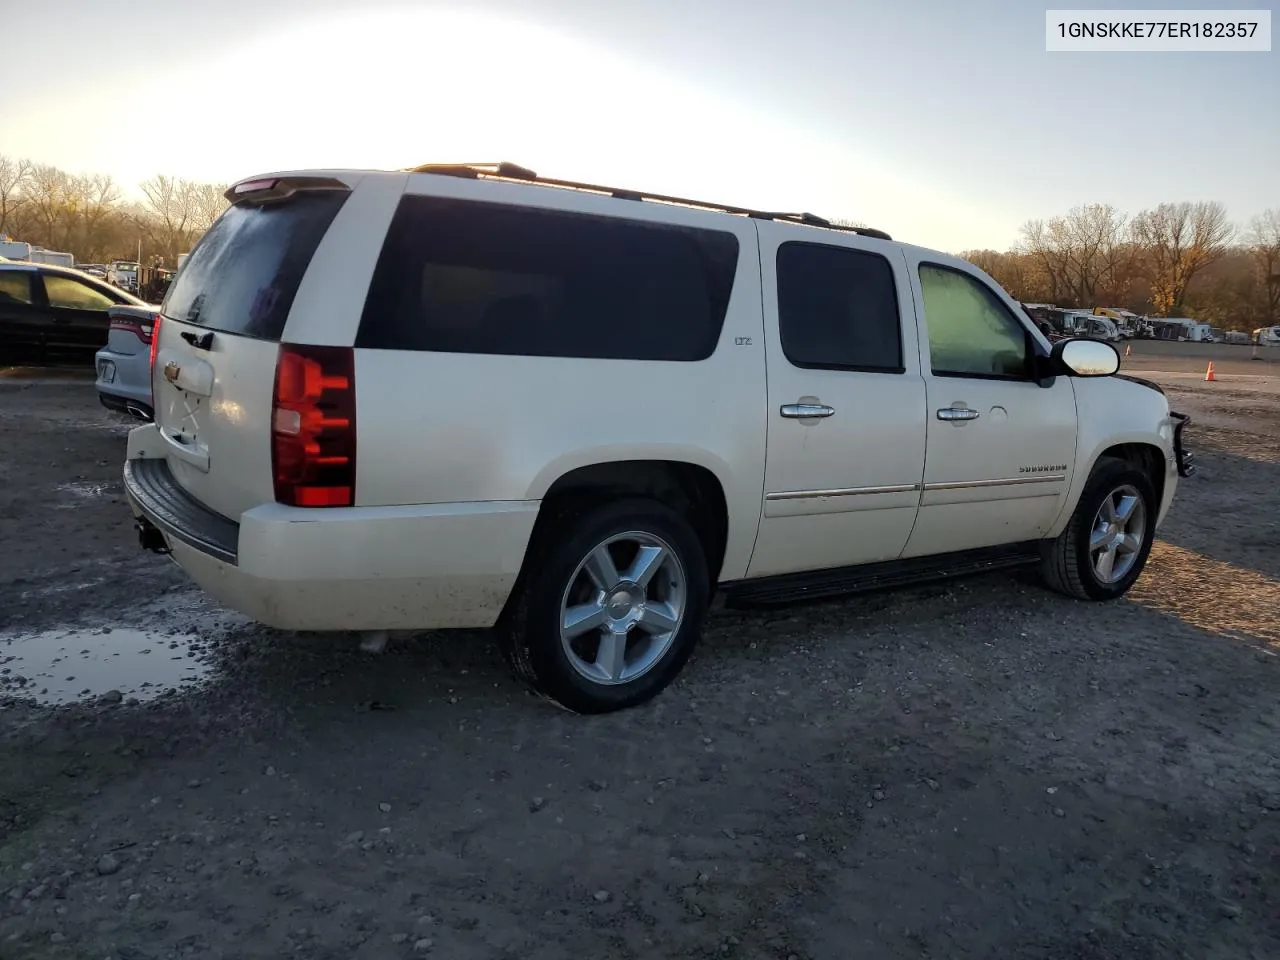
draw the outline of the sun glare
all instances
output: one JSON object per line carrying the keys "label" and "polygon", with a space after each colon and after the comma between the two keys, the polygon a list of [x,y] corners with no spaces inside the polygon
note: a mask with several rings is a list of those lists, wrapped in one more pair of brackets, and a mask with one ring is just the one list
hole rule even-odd
{"label": "sun glare", "polygon": [[125,115],[110,137],[95,144],[63,143],[52,130],[35,130],[31,139],[48,143],[59,156],[86,156],[80,165],[92,170],[96,159],[129,185],[159,171],[202,180],[226,181],[266,171],[319,166],[397,168],[424,162],[511,160],[550,176],[596,181],[770,209],[800,210],[869,222],[905,239],[945,246],[938,224],[950,224],[961,237],[989,215],[921,186],[923,178],[858,150],[853,132],[801,130],[708,86],[705,78],[675,77],[619,57],[615,52],[526,22],[461,11],[388,9],[297,23],[256,36],[148,84],[175,94],[158,136],[152,114]]}

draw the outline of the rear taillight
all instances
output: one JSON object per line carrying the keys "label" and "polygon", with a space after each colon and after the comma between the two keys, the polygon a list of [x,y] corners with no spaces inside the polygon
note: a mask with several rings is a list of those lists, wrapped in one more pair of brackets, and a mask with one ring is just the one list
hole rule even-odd
{"label": "rear taillight", "polygon": [[149,363],[153,374],[156,360],[159,339],[161,320],[161,315],[157,314],[152,323],[148,337],[144,342],[149,342],[150,346]]}
{"label": "rear taillight", "polygon": [[110,329],[132,333],[144,344],[151,344],[153,339],[154,323],[149,323],[137,320],[120,318],[113,318],[110,323]]}
{"label": "rear taillight", "polygon": [[162,315],[157,313],[152,322],[149,337],[150,348],[149,353],[149,374],[148,381],[150,388],[153,409],[155,405],[154,378]]}
{"label": "rear taillight", "polygon": [[299,507],[338,507],[353,505],[356,473],[356,415],[354,373],[354,352],[353,348],[282,344],[277,362],[272,413],[272,463],[276,501]]}

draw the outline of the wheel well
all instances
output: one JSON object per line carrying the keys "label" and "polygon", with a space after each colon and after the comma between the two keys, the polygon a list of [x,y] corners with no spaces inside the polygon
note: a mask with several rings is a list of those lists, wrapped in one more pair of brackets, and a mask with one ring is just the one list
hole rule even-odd
{"label": "wheel well", "polygon": [[689,521],[698,535],[705,553],[712,584],[718,580],[726,546],[728,520],[726,500],[720,481],[709,469],[685,462],[629,460],[594,464],[572,470],[557,479],[545,494],[534,532],[535,539],[548,526],[582,509],[625,496],[640,496],[657,500],[678,511]]}
{"label": "wheel well", "polygon": [[1145,473],[1151,482],[1155,493],[1157,507],[1162,502],[1165,482],[1164,457],[1158,447],[1144,443],[1126,443],[1108,448],[1099,456],[1099,460],[1112,459],[1129,465]]}

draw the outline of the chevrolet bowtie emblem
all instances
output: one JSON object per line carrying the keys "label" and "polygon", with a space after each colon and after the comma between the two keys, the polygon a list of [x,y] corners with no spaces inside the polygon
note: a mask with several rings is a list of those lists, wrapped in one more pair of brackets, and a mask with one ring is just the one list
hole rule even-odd
{"label": "chevrolet bowtie emblem", "polygon": [[164,369],[164,375],[167,381],[175,384],[180,374],[181,368],[176,362],[168,362]]}

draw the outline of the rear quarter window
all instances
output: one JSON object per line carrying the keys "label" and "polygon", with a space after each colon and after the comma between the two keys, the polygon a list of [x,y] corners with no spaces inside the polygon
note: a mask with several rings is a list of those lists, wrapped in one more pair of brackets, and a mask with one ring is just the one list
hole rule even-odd
{"label": "rear quarter window", "polygon": [[393,219],[371,283],[356,346],[400,350],[637,360],[700,361],[713,354],[723,325],[738,261],[739,245],[735,234],[632,220],[411,195],[403,199]]}
{"label": "rear quarter window", "polygon": [[166,295],[161,312],[164,317],[224,332],[277,342],[281,338],[288,314],[309,262],[349,194],[344,191],[297,192],[286,201],[259,205],[238,204],[227,209],[195,247]]}

